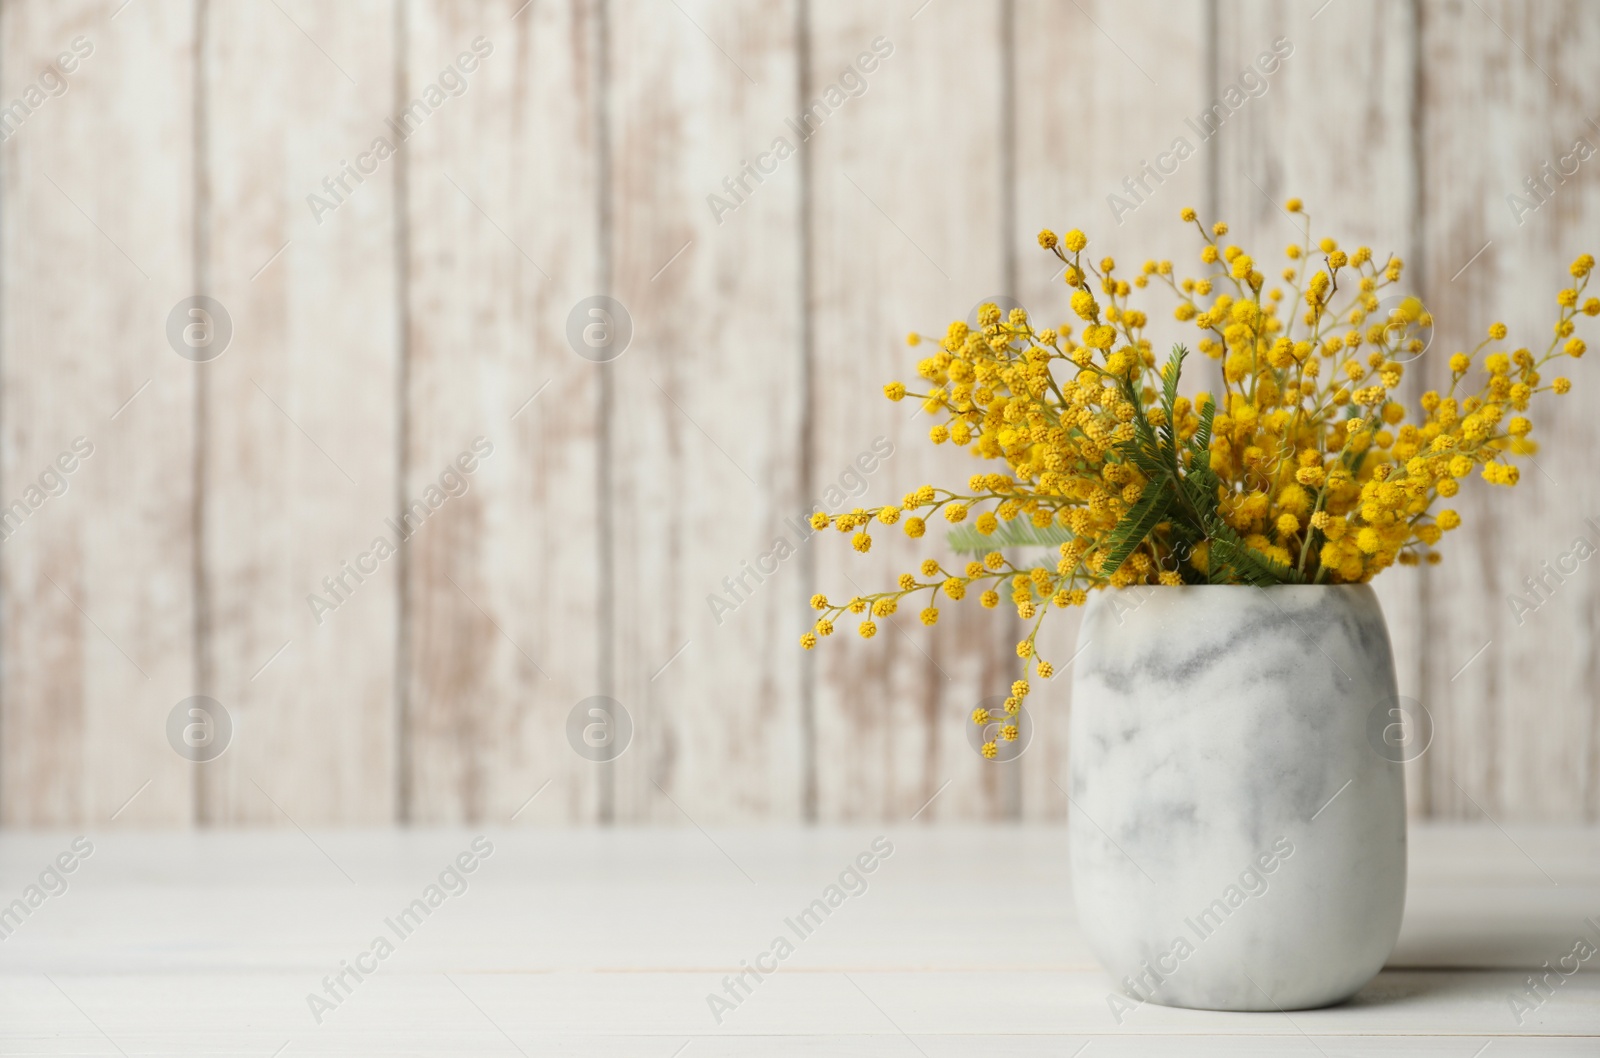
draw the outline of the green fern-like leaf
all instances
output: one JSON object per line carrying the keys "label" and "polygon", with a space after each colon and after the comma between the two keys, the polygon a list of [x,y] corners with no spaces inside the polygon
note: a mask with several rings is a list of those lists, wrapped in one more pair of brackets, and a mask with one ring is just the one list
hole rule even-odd
{"label": "green fern-like leaf", "polygon": [[[1231,578],[1222,582],[1236,582],[1261,587],[1287,583],[1300,583],[1303,579],[1295,569],[1257,552],[1240,542],[1213,536],[1209,554],[1211,563],[1220,565],[1218,572],[1231,573]],[[1215,574],[1211,582],[1217,583]]]}
{"label": "green fern-like leaf", "polygon": [[1208,400],[1201,410],[1199,426],[1195,434],[1191,438],[1189,444],[1191,452],[1197,459],[1203,455],[1209,468],[1209,453],[1212,436],[1215,411],[1215,403]]}
{"label": "green fern-like leaf", "polygon": [[1055,548],[1074,539],[1073,533],[1067,528],[1053,524],[1046,527],[1035,526],[1027,517],[1001,523],[993,534],[984,535],[971,525],[960,526],[949,533],[948,542],[952,550],[963,555],[981,556],[990,552],[1007,548],[1028,547]]}
{"label": "green fern-like leaf", "polygon": [[1161,430],[1162,441],[1168,444],[1175,444],[1177,423],[1176,406],[1178,384],[1184,359],[1189,354],[1185,346],[1178,344],[1173,347],[1166,367],[1162,373],[1162,391],[1161,402],[1166,418],[1166,424]]}
{"label": "green fern-like leaf", "polygon": [[1153,482],[1165,478],[1171,468],[1162,459],[1158,450],[1153,450],[1152,446],[1140,443],[1141,438],[1137,437],[1117,447],[1125,460],[1139,470],[1146,479]]}
{"label": "green fern-like leaf", "polygon": [[1190,466],[1183,480],[1184,495],[1188,505],[1196,517],[1195,528],[1202,536],[1207,534],[1216,515],[1218,503],[1217,491],[1221,482],[1210,468],[1208,452],[1205,456],[1197,458]]}
{"label": "green fern-like leaf", "polygon": [[1251,548],[1240,539],[1235,531],[1219,517],[1215,517],[1210,528],[1209,564],[1212,570],[1212,581],[1216,584],[1218,573],[1229,571],[1237,582],[1263,587],[1286,583],[1303,583],[1303,578],[1297,570]]}
{"label": "green fern-like leaf", "polygon": [[1108,552],[1100,567],[1107,571],[1116,571],[1165,517],[1172,498],[1169,482],[1164,478],[1149,483],[1134,506],[1123,516],[1108,538]]}

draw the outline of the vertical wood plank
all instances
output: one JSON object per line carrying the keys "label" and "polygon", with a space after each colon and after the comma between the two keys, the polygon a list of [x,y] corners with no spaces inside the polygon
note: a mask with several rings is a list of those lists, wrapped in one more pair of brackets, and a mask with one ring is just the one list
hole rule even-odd
{"label": "vertical wood plank", "polygon": [[[164,729],[170,708],[194,692],[192,588],[195,366],[169,348],[164,329],[169,308],[192,290],[193,3],[139,5],[112,19],[118,4],[107,3],[13,4],[0,9],[0,96],[26,104],[8,111],[0,161],[0,327],[0,491],[10,519],[0,551],[3,636],[0,646],[0,820],[27,825],[104,824],[122,806],[117,824],[185,825],[192,817],[192,766],[169,747]],[[93,451],[65,476],[66,492],[56,496],[55,462],[80,436]],[[64,83],[43,72],[76,43],[80,53]]]}
{"label": "vertical wood plank", "polygon": [[[881,435],[894,450],[844,508],[892,502],[927,482],[963,484],[975,465],[953,448],[934,448],[928,441],[929,420],[908,403],[892,404],[881,395],[886,381],[915,378],[916,362],[928,349],[907,349],[906,332],[942,335],[944,326],[1002,290],[1007,280],[1007,199],[1003,124],[1005,35],[999,6],[899,4],[893,9],[826,2],[812,5],[808,99],[822,96],[865,51],[894,49],[866,79],[868,90],[827,117],[810,140],[813,213],[811,277],[815,370],[812,465],[817,488],[846,481],[855,459]],[[988,764],[967,742],[967,717],[981,699],[1004,691],[1016,674],[1014,622],[969,600],[942,602],[940,622],[930,630],[917,621],[922,601],[883,621],[877,639],[862,643],[851,620],[818,647],[816,714],[818,817],[824,820],[875,818],[925,821],[1002,817],[1015,808],[1016,775],[1009,765]],[[838,599],[882,589],[929,556],[952,562],[939,519],[922,541],[909,541],[898,528],[879,527],[871,553],[859,556],[837,532],[816,540],[816,589]]]}
{"label": "vertical wood plank", "polygon": [[[1194,238],[1178,221],[1179,209],[1204,203],[1211,145],[1202,145],[1184,122],[1198,109],[1204,77],[1204,5],[1096,2],[1078,6],[1026,0],[1018,5],[1015,40],[1018,77],[1018,219],[1012,237],[1020,255],[1018,297],[1042,328],[1073,320],[1058,260],[1037,247],[1038,230],[1084,230],[1094,257],[1115,256],[1120,271],[1133,275],[1146,258],[1173,260],[1179,271],[1194,258]],[[1071,669],[1066,663],[1077,649],[1078,610],[1051,615],[1041,635],[1041,648],[1057,662],[1058,675],[1028,700],[1034,721],[1034,741],[1022,759],[1022,813],[1028,819],[1065,819]],[[1170,294],[1152,286],[1146,301],[1151,321],[1170,320]],[[1194,341],[1173,322],[1161,333],[1174,340]],[[1204,362],[1185,384],[1187,389],[1203,389]],[[1146,162],[1173,170],[1153,177],[1141,173]],[[1194,153],[1181,159],[1173,147],[1184,138]],[[1100,92],[1097,86],[1115,83],[1116,92]],[[1062,62],[1069,53],[1080,61]]]}
{"label": "vertical wood plank", "polygon": [[809,512],[800,493],[804,370],[800,311],[800,159],[772,153],[779,136],[799,147],[784,121],[793,114],[798,71],[797,9],[794,0],[745,0],[737,4],[690,3],[609,5],[612,229],[609,233],[614,292],[633,317],[633,345],[609,365],[615,574],[614,687],[635,725],[635,744],[615,765],[616,818],[669,823],[799,819],[803,779],[799,636],[804,627],[802,563],[777,546],[805,547],[796,525]]}
{"label": "vertical wood plank", "polygon": [[[1587,567],[1531,597],[1523,578],[1543,576],[1581,535],[1600,543],[1585,520],[1600,512],[1592,465],[1600,429],[1592,410],[1600,388],[1592,363],[1562,359],[1546,373],[1573,378],[1572,396],[1538,398],[1533,438],[1545,444],[1538,455],[1522,462],[1521,483],[1511,491],[1468,478],[1456,503],[1465,525],[1445,540],[1431,622],[1426,684],[1440,696],[1429,790],[1437,814],[1462,819],[1593,820],[1600,809],[1596,769],[1600,740],[1594,685],[1600,666],[1595,644],[1600,591]],[[1570,282],[1566,266],[1580,252],[1595,250],[1600,193],[1590,159],[1574,175],[1547,177],[1541,204],[1523,183],[1571,152],[1577,138],[1600,147],[1595,97],[1585,74],[1600,43],[1600,11],[1588,4],[1428,3],[1423,4],[1425,247],[1428,303],[1440,325],[1429,367],[1435,387],[1448,381],[1447,354],[1475,346],[1493,320],[1506,322],[1512,341],[1541,353],[1551,336],[1556,290]],[[1512,595],[1539,603],[1532,613],[1514,613]],[[1513,210],[1512,194],[1538,208]]]}
{"label": "vertical wood plank", "polygon": [[[1231,225],[1229,240],[1247,248],[1273,267],[1262,269],[1275,278],[1285,264],[1284,246],[1303,239],[1301,221],[1282,208],[1289,196],[1302,197],[1316,237],[1335,237],[1347,249],[1366,244],[1380,261],[1392,253],[1406,262],[1405,290],[1420,293],[1421,271],[1414,115],[1416,30],[1411,5],[1361,0],[1319,8],[1253,0],[1226,0],[1217,8],[1217,76],[1206,101],[1221,99],[1230,84],[1246,89],[1242,105],[1227,117],[1213,139],[1220,217]],[[1395,567],[1373,581],[1391,630],[1400,694],[1434,708],[1433,696],[1423,678],[1425,582],[1432,569]],[[1414,814],[1427,810],[1426,753],[1408,766],[1408,802]],[[1428,364],[1414,363],[1403,383],[1402,400],[1415,409]],[[1279,63],[1257,58],[1282,41],[1293,51]],[[1185,263],[1197,262],[1192,244]],[[1436,345],[1423,358],[1440,357]]]}
{"label": "vertical wood plank", "polygon": [[398,356],[394,166],[367,153],[393,103],[395,6],[387,0],[335,6],[285,1],[281,4],[210,3],[204,39],[207,192],[202,270],[206,288],[232,315],[233,342],[220,359],[204,365],[204,518],[207,690],[234,715],[237,744],[203,772],[201,815],[205,821],[367,825],[393,821],[395,813],[395,654],[398,607],[397,562],[371,553],[374,539],[395,537],[386,525],[395,496]]}
{"label": "vertical wood plank", "polygon": [[[405,142],[408,346],[407,425],[402,504],[442,497],[441,480],[480,437],[494,450],[477,461],[464,494],[442,500],[407,544],[404,591],[408,610],[404,699],[410,760],[404,811],[415,822],[494,821],[592,821],[598,808],[596,770],[566,743],[570,707],[595,691],[597,637],[597,373],[567,345],[567,312],[597,288],[595,8],[589,3],[508,0],[469,8],[437,0],[406,0],[405,99],[424,98],[429,85],[443,86],[442,100]],[[483,55],[459,96],[450,95],[440,71],[475,44]]]}

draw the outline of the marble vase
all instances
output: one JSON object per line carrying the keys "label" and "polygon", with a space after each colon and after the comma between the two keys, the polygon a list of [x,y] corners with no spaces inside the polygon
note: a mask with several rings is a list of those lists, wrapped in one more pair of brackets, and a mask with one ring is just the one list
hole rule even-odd
{"label": "marble vase", "polygon": [[1273,587],[1207,586],[1136,588],[1090,593],[1074,669],[1070,738],[1070,860],[1078,918],[1092,950],[1117,983],[1108,1001],[1119,1020],[1144,1002],[1220,1010],[1284,1010],[1329,1005],[1351,997],[1379,971],[1397,939],[1405,895],[1406,835],[1402,763],[1382,735],[1399,712],[1390,642],[1378,599],[1367,585]]}

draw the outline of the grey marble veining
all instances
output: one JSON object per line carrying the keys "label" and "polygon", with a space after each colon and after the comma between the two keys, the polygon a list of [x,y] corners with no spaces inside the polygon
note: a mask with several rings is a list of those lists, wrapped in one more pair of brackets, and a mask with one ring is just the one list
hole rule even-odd
{"label": "grey marble veining", "polygon": [[1117,983],[1108,1001],[1119,1021],[1144,1002],[1232,1010],[1296,1009],[1335,1003],[1357,992],[1381,967],[1397,938],[1405,893],[1405,819],[1403,769],[1368,738],[1370,717],[1387,713],[1396,695],[1391,649],[1381,609],[1369,586],[1255,587],[1222,586],[1140,588],[1092,593],[1081,629],[1073,679],[1070,842],[1074,892],[1081,924],[1093,950]]}

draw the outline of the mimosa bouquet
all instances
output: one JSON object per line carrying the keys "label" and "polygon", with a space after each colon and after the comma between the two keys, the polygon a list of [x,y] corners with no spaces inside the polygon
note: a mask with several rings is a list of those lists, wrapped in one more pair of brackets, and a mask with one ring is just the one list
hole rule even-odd
{"label": "mimosa bouquet", "polygon": [[[920,598],[922,623],[937,623],[940,601],[975,594],[985,608],[999,607],[1003,592],[1029,630],[1015,649],[1024,669],[1005,708],[1014,715],[1028,690],[1028,667],[1047,680],[1054,670],[1034,649],[1040,624],[1050,609],[1082,605],[1091,589],[1140,585],[1229,584],[1254,585],[1362,583],[1393,564],[1437,563],[1436,543],[1462,520],[1447,502],[1473,472],[1492,485],[1514,486],[1520,477],[1514,458],[1535,452],[1529,406],[1540,393],[1567,394],[1569,379],[1545,374],[1552,360],[1585,354],[1575,317],[1600,315],[1600,298],[1583,298],[1595,261],[1588,253],[1570,263],[1571,284],[1558,292],[1553,334],[1541,350],[1506,349],[1507,327],[1493,322],[1475,349],[1450,355],[1448,388],[1424,392],[1414,414],[1396,399],[1408,363],[1425,352],[1433,322],[1420,301],[1397,291],[1404,265],[1393,255],[1379,262],[1365,245],[1348,251],[1328,237],[1315,242],[1302,204],[1292,198],[1286,208],[1302,220],[1303,239],[1289,245],[1280,278],[1269,281],[1255,257],[1227,241],[1227,224],[1203,225],[1191,208],[1181,214],[1202,236],[1200,276],[1177,279],[1171,261],[1147,261],[1127,279],[1113,258],[1090,259],[1084,233],[1041,231],[1038,243],[1062,261],[1075,322],[1039,329],[1024,310],[982,306],[976,330],[956,320],[939,340],[913,333],[908,342],[938,349],[919,363],[920,393],[893,381],[883,391],[892,402],[915,398],[935,419],[929,440],[962,448],[985,463],[961,492],[925,484],[894,505],[812,515],[812,525],[848,533],[857,552],[870,551],[873,528],[899,525],[911,538],[922,538],[936,515],[953,525],[949,543],[965,564],[928,559],[890,590],[835,603],[819,593],[810,601],[820,616],[801,642],[809,650],[849,613],[865,639],[908,598]],[[1179,393],[1189,349],[1179,343],[1159,362],[1139,302],[1152,284],[1170,289],[1177,323],[1194,327],[1197,353],[1218,362],[1219,392]],[[1044,553],[1054,563],[1017,565],[1014,556]]]}

